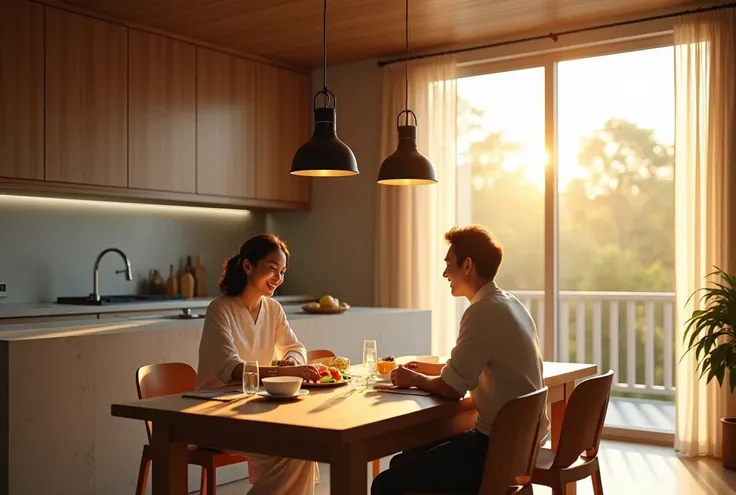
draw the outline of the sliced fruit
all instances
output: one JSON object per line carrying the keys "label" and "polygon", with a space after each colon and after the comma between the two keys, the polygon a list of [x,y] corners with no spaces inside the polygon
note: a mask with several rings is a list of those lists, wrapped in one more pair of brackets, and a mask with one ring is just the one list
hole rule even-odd
{"label": "sliced fruit", "polygon": [[332,377],[335,381],[341,381],[342,379],[342,375],[340,371],[336,368],[332,367],[328,369]]}

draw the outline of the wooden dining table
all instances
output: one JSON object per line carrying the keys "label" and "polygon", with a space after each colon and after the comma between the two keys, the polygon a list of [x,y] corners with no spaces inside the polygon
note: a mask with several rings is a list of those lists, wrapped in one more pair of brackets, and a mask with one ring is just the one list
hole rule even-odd
{"label": "wooden dining table", "polygon": [[[356,391],[347,385],[343,387],[311,389],[309,394],[290,401],[277,401],[257,396],[226,402],[188,398],[176,395],[112,404],[111,411],[112,416],[152,422],[152,485],[154,495],[185,495],[187,491],[187,444],[218,449],[258,453],[330,463],[330,495],[366,494],[368,483],[367,464],[373,460],[448,437],[474,427],[475,407],[468,394],[463,400],[448,400],[432,396],[394,394],[373,390],[371,386],[362,391]],[[566,405],[576,381],[596,373],[596,366],[591,364],[544,362],[544,379],[548,389],[552,449],[557,447]],[[572,483],[567,490],[568,495],[574,493],[575,487]]]}

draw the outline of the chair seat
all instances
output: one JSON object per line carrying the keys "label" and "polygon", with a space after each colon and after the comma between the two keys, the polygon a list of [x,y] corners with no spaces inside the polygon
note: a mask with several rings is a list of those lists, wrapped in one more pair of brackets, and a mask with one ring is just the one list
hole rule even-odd
{"label": "chair seat", "polygon": [[[547,470],[551,469],[555,458],[555,452],[550,449],[540,447],[537,459],[535,470]],[[589,458],[583,455],[581,455],[572,465],[564,469],[572,470],[593,462],[596,458]]]}
{"label": "chair seat", "polygon": [[[202,448],[195,445],[188,445],[188,464],[200,466],[205,466],[212,463],[217,467],[222,467],[247,461],[247,457],[239,455],[212,449]],[[148,459],[152,459],[152,454],[150,444],[146,444],[144,448],[144,456]]]}
{"label": "chair seat", "polygon": [[560,477],[565,483],[581,480],[589,476],[598,469],[598,461],[597,457],[587,457],[584,455],[580,455],[573,464],[565,468],[552,468],[555,457],[555,452],[550,449],[544,448],[540,448],[532,478],[533,483],[549,486],[550,481],[554,478]]}

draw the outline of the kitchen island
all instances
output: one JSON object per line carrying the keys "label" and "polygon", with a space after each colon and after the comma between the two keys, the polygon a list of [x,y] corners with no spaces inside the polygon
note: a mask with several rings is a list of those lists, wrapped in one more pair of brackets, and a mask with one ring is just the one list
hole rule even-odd
{"label": "kitchen island", "polygon": [[[0,441],[4,444],[0,456],[0,491],[10,493],[128,495],[134,491],[142,447],[147,440],[143,423],[110,416],[110,404],[136,400],[135,371],[144,364],[178,361],[197,366],[197,352],[203,324],[203,319],[131,317],[2,326],[0,330],[0,413]],[[430,350],[430,311],[355,307],[340,315],[314,315],[304,313],[299,306],[285,305],[285,309],[295,333],[308,349],[328,349],[357,363],[361,361],[363,339],[377,340],[379,355],[429,354]],[[218,470],[218,481],[226,482],[248,476],[244,464]],[[190,466],[189,491],[199,489],[199,469]]]}

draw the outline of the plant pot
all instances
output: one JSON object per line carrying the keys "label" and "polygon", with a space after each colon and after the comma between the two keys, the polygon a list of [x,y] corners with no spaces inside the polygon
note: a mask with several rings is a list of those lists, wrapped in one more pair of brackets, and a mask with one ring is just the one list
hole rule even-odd
{"label": "plant pot", "polygon": [[736,418],[721,418],[722,436],[722,463],[725,468],[736,470]]}

